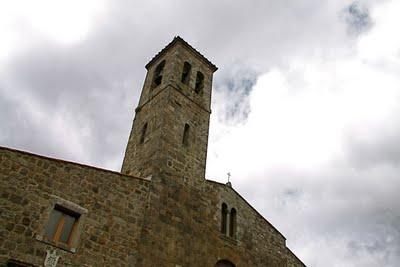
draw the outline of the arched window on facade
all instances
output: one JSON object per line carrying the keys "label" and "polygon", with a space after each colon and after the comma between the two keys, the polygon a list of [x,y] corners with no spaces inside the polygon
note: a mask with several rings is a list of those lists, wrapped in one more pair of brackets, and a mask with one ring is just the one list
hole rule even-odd
{"label": "arched window on facade", "polygon": [[143,125],[140,138],[140,142],[141,144],[144,143],[144,142],[146,135],[148,125],[147,122]]}
{"label": "arched window on facade", "polygon": [[229,236],[233,238],[237,237],[236,236],[236,232],[237,218],[237,213],[235,208],[232,208],[230,214],[229,232]]}
{"label": "arched window on facade", "polygon": [[195,91],[197,93],[198,93],[203,89],[204,85],[204,75],[199,71],[198,71],[196,76]]}
{"label": "arched window on facade", "polygon": [[187,62],[185,62],[183,66],[182,76],[181,78],[181,82],[187,85],[189,83],[190,77],[191,68],[191,64]]}
{"label": "arched window on facade", "polygon": [[221,233],[226,234],[227,234],[227,222],[228,208],[226,204],[224,202],[221,207]]}
{"label": "arched window on facade", "polygon": [[152,88],[156,87],[161,84],[163,76],[164,69],[165,65],[165,60],[164,60],[158,64],[154,72],[153,77]]}
{"label": "arched window on facade", "polygon": [[182,143],[184,146],[188,146],[189,144],[189,132],[190,128],[189,124],[186,123],[184,127],[182,142]]}

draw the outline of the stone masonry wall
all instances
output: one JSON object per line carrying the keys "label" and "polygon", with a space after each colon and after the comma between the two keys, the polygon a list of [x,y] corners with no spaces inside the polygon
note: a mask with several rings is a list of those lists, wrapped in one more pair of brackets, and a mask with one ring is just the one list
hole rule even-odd
{"label": "stone masonry wall", "polygon": [[[280,266],[285,262],[286,254],[285,237],[275,228],[270,224],[230,187],[226,185],[208,181],[208,186],[218,194],[218,201],[217,205],[214,204],[215,211],[214,214],[214,224],[220,227],[221,217],[221,211],[222,203],[225,203],[228,207],[229,213],[233,207],[237,213],[237,219],[236,236],[234,237],[236,249],[240,248],[246,251],[246,254],[252,254],[251,265],[256,266]],[[226,239],[232,240],[232,237],[227,237],[221,234]]]}
{"label": "stone masonry wall", "polygon": [[[212,86],[213,72],[203,61],[199,59],[189,51],[180,43],[176,43],[172,48],[159,58],[149,67],[144,83],[138,106],[140,107],[150,100],[167,84],[175,83],[184,90],[187,96],[208,111],[210,109],[211,101]],[[164,73],[161,85],[154,88],[152,86],[153,75],[157,65],[163,61],[164,59],[165,61]],[[190,63],[192,67],[191,70],[190,79],[188,85],[181,83],[181,77],[183,66],[186,61]],[[198,94],[194,92],[197,71],[204,73],[204,89]]]}
{"label": "stone masonry wall", "polygon": [[[60,257],[58,266],[134,266],[137,258],[137,245],[148,200],[149,181],[87,166],[47,158],[4,148],[0,149],[0,266],[4,266],[9,259],[14,259],[40,266],[43,264],[47,250],[56,250]],[[43,230],[54,202],[55,198],[75,203],[87,210],[83,224],[76,252],[69,252],[37,240]]]}
{"label": "stone masonry wall", "polygon": [[[139,254],[137,265],[145,267],[152,266],[214,266],[219,259],[229,259],[238,266],[286,266],[289,261],[284,237],[231,188],[220,184],[206,181],[204,177],[207,151],[212,79],[212,70],[188,49],[178,42],[162,55],[149,67],[125,156],[122,172],[146,176],[152,174],[152,184],[150,191],[149,208],[144,219],[143,227],[138,248]],[[221,208],[222,201],[238,211],[237,239],[233,239],[220,233]],[[163,60],[166,60],[162,84],[154,88],[150,87],[155,67]],[[188,85],[181,83],[180,78],[185,60],[193,66]],[[195,75],[199,69],[205,76],[203,91],[198,94],[194,92]],[[151,122],[144,144],[138,144],[141,126],[146,122]],[[190,125],[188,146],[182,144],[183,130],[186,123]],[[294,266],[303,266],[301,262],[294,261]]]}
{"label": "stone masonry wall", "polygon": [[[212,79],[213,73],[209,66],[197,57],[193,53],[178,42],[159,58],[149,67],[136,113],[126,151],[122,168],[122,173],[130,174],[145,177],[156,174],[161,171],[176,172],[180,174],[179,179],[185,182],[197,183],[204,179],[208,140],[208,132],[210,112]],[[164,59],[165,61],[162,83],[156,87],[151,87],[155,69]],[[185,84],[181,82],[182,68],[187,60],[192,66],[189,83]],[[198,93],[194,92],[197,71],[201,71],[204,75],[204,88]],[[182,146],[183,131],[186,123],[190,126],[188,147]],[[144,144],[139,143],[144,123],[149,123]]]}
{"label": "stone masonry wall", "polygon": [[[121,172],[125,174],[129,174],[141,177],[147,177],[156,172],[159,166],[161,141],[163,124],[163,118],[162,114],[163,110],[161,107],[165,106],[165,95],[164,90],[160,90],[160,92],[150,101],[140,108],[136,109],[135,117],[126,150]],[[147,122],[147,128],[143,144],[140,141],[143,127]]]}
{"label": "stone masonry wall", "polygon": [[[165,177],[161,174],[150,182],[142,179],[72,163],[65,162],[2,148],[0,152],[1,209],[0,222],[0,266],[4,265],[10,258],[42,266],[47,250],[56,250],[61,257],[58,266],[182,266],[214,266],[218,260],[227,259],[239,266],[250,266],[291,267],[304,266],[298,258],[286,248],[284,237],[231,188],[223,184],[205,180],[201,186],[192,186],[180,183],[173,177]],[[36,239],[42,231],[52,207],[52,200],[55,196],[75,203],[88,210],[83,227],[76,253],[62,250]],[[228,237],[220,232],[222,202],[237,210],[237,234],[235,238]]]}
{"label": "stone masonry wall", "polygon": [[[192,101],[182,96],[182,93],[171,85],[168,92],[166,107],[163,112],[163,116],[167,122],[163,130],[162,143],[162,149],[168,152],[163,154],[164,161],[162,161],[164,171],[182,183],[194,186],[200,186],[204,181],[206,162],[208,136],[209,114],[197,106],[193,105]],[[184,145],[182,142],[185,124],[189,124],[190,128],[188,138],[188,144]]]}
{"label": "stone masonry wall", "polygon": [[[231,188],[225,185],[205,180],[202,186],[196,187],[181,184],[170,178],[154,177],[155,181],[152,185],[148,216],[146,216],[138,253],[143,257],[138,262],[138,266],[169,266],[173,267],[180,266],[214,266],[218,260],[225,259],[230,260],[238,266],[282,267],[286,266],[304,267],[303,263],[288,252],[283,235],[270,224]],[[223,202],[237,210],[237,234],[235,238],[228,237],[220,232],[221,222],[221,206]]]}

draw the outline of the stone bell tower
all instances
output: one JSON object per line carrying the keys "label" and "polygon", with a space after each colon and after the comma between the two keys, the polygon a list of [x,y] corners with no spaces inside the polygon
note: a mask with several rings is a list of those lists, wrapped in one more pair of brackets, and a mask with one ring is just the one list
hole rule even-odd
{"label": "stone bell tower", "polygon": [[213,74],[218,68],[180,37],[176,37],[146,65],[147,73],[131,131],[125,154],[121,172],[127,174],[143,177],[160,174],[177,179],[176,182],[194,184],[204,179],[205,173],[209,126],[212,83]]}

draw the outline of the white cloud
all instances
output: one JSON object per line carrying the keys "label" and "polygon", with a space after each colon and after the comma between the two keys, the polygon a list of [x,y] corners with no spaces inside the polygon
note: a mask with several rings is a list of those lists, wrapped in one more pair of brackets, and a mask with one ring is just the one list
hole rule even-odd
{"label": "white cloud", "polygon": [[237,125],[226,124],[217,113],[226,111],[218,102],[226,98],[224,91],[217,91],[214,100],[214,115],[212,123],[207,175],[222,181],[226,180],[226,172],[232,172],[233,185],[245,189],[244,193],[274,223],[287,234],[289,243],[310,266],[343,266],[397,266],[399,259],[399,250],[390,248],[399,244],[392,239],[400,232],[390,226],[390,222],[400,216],[400,209],[388,209],[397,197],[396,189],[400,184],[397,178],[400,170],[400,161],[395,164],[372,162],[367,166],[360,167],[353,157],[369,157],[354,151],[353,142],[362,147],[374,146],[390,135],[396,137],[392,146],[396,146],[400,138],[399,124],[400,96],[400,41],[395,29],[400,23],[400,4],[392,0],[370,11],[375,26],[359,37],[354,46],[349,45],[346,52],[339,56],[323,55],[310,58],[298,56],[285,67],[274,68],[260,75],[249,96],[250,110],[247,121]]}
{"label": "white cloud", "polygon": [[39,41],[42,37],[51,41],[66,45],[74,44],[80,41],[87,35],[97,18],[104,10],[105,1],[101,0],[89,0],[85,1],[71,0],[60,0],[56,1],[46,0],[29,1],[19,0],[13,1],[0,1],[0,64],[7,59],[20,48],[24,47],[26,48],[34,42]]}

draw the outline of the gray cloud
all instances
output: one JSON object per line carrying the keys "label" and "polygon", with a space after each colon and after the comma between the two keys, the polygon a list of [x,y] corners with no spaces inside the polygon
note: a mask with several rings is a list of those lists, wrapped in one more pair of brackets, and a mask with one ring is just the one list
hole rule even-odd
{"label": "gray cloud", "polygon": [[351,34],[359,34],[367,30],[372,27],[372,22],[368,9],[364,6],[361,5],[360,2],[356,1],[352,3],[344,10],[344,15],[348,28],[348,32]]}
{"label": "gray cloud", "polygon": [[[250,111],[250,106],[249,99],[250,93],[257,79],[257,73],[249,68],[243,66],[239,67],[235,65],[227,70],[225,69],[221,79],[217,80],[215,84],[215,89],[213,93],[215,95],[213,105],[217,105],[224,111],[218,112],[219,120],[224,122],[228,122],[231,124],[236,124],[245,121]],[[220,96],[225,99],[229,99],[229,101],[220,101]]]}
{"label": "gray cloud", "polygon": [[348,143],[349,159],[353,164],[359,168],[374,168],[381,165],[400,166],[400,148],[398,145],[400,134],[399,120],[399,118],[394,118],[391,124],[391,129],[381,129],[381,135],[373,139],[372,142],[364,140],[355,136],[349,136],[347,141]]}
{"label": "gray cloud", "polygon": [[[321,11],[333,6],[325,5],[317,6],[308,1],[302,1],[289,9],[284,5],[275,2],[246,5],[227,1],[190,4],[184,1],[173,1],[167,4],[151,1],[139,8],[129,1],[116,3],[109,1],[106,6],[107,12],[98,18],[95,28],[79,43],[71,45],[61,45],[44,39],[40,40],[35,34],[23,32],[24,35],[35,37],[31,44],[12,57],[6,66],[6,72],[1,78],[26,95],[26,101],[35,101],[45,114],[53,114],[60,112],[76,119],[73,126],[81,129],[88,126],[91,138],[80,137],[86,146],[86,156],[68,155],[68,158],[98,165],[104,165],[110,155],[121,158],[120,154],[123,150],[133,113],[145,74],[143,67],[149,59],[176,35],[181,35],[219,65],[221,74],[217,74],[215,81],[217,85],[216,90],[224,84],[229,85],[223,88],[235,91],[230,95],[234,98],[229,104],[227,116],[231,117],[238,115],[245,118],[248,108],[247,104],[239,106],[240,99],[245,96],[255,78],[256,72],[277,64],[285,64],[285,55],[310,52],[312,42],[319,43],[321,39],[314,37],[310,40],[311,32],[305,33],[300,29],[309,29],[317,20],[322,19],[329,25],[328,21],[337,19],[337,14],[330,12],[329,16],[321,16]],[[58,154],[63,155],[64,148],[57,145],[52,146],[35,144],[37,138],[32,138],[30,146],[41,147],[38,152],[50,155]],[[35,130],[50,139],[58,137],[45,132],[46,126],[50,126],[50,121],[45,121],[46,125],[37,125]],[[316,30],[330,40],[329,44],[332,48],[337,41],[321,27]],[[17,135],[8,133],[3,139],[10,140],[5,143],[19,143]],[[239,92],[240,82],[238,75],[247,75],[243,92]],[[253,73],[242,71],[240,66],[246,64],[253,69]],[[300,25],[288,19],[294,15],[299,16]],[[119,168],[114,165],[106,165],[113,168]],[[253,14],[250,21],[248,14]],[[269,60],[258,60],[265,57]],[[163,12],[155,12],[161,8]],[[292,48],[294,42],[297,49]]]}

